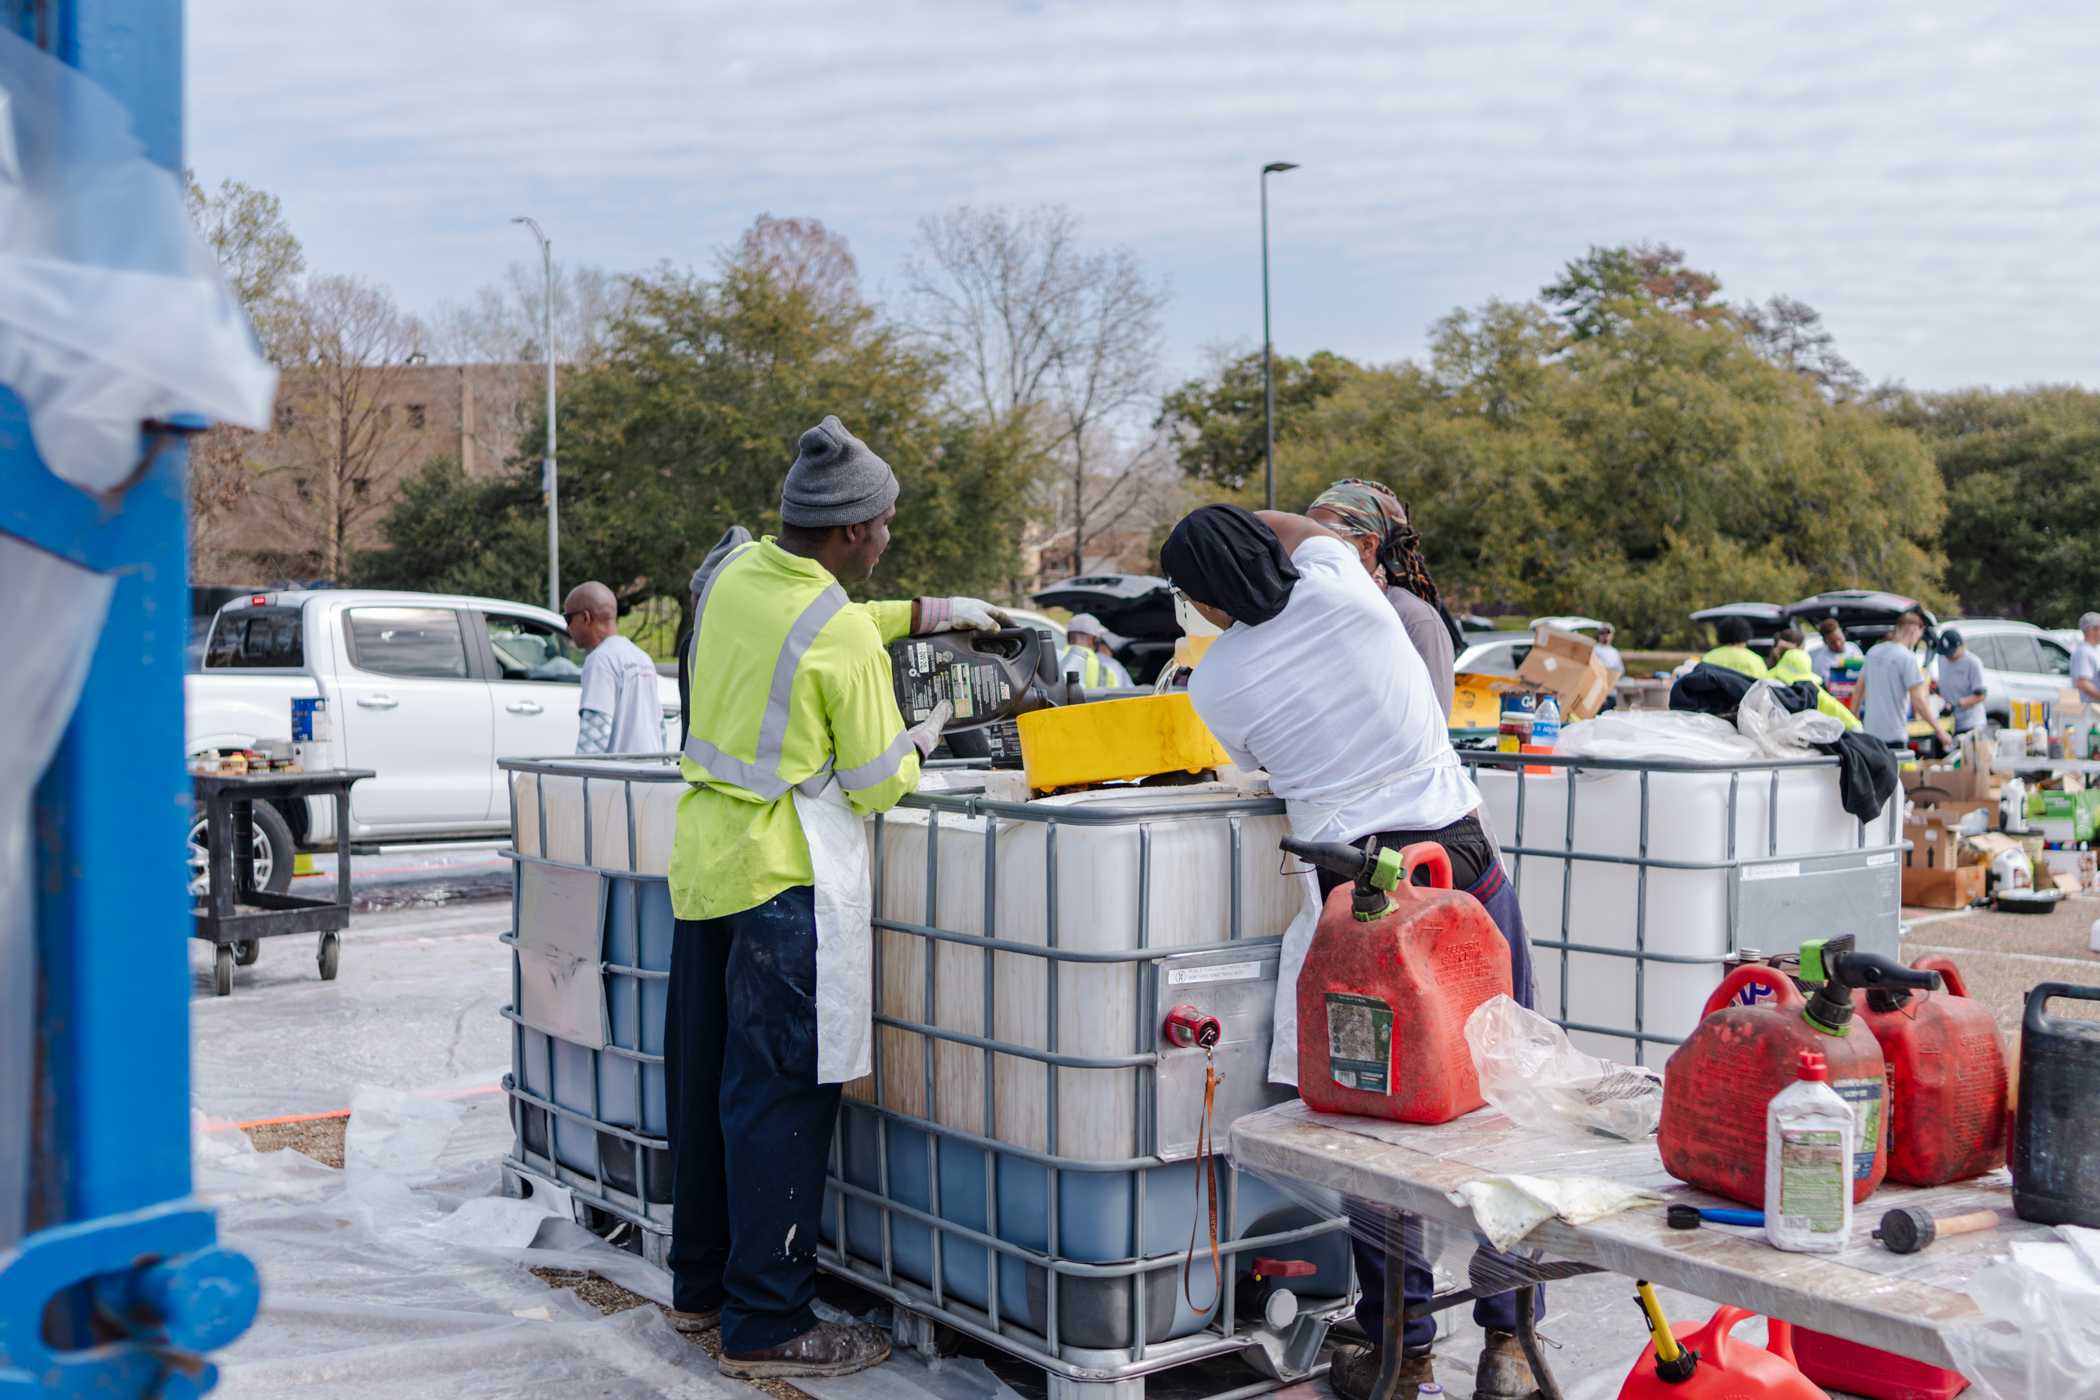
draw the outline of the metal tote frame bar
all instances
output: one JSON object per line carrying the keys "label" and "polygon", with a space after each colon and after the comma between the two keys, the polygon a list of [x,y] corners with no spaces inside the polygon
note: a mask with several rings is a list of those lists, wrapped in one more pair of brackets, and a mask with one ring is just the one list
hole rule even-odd
{"label": "metal tote frame bar", "polygon": [[[1246,816],[1281,813],[1280,800],[1255,798],[1094,811],[997,801],[959,793],[914,795],[904,804],[927,812],[927,902],[922,921],[887,917],[879,906],[884,851],[877,816],[875,928],[925,940],[924,1021],[877,1013],[875,1024],[922,1037],[922,1082],[929,1112],[935,1100],[934,1044],[966,1045],[983,1056],[984,1124],[997,1122],[996,1056],[1011,1056],[1043,1066],[1048,1137],[1043,1152],[1020,1148],[883,1104],[881,1038],[874,1049],[875,1103],[849,1101],[841,1111],[875,1118],[878,1188],[872,1191],[845,1181],[842,1143],[834,1137],[832,1170],[838,1247],[818,1251],[825,1266],[904,1305],[936,1312],[942,1319],[1062,1375],[1102,1376],[1097,1350],[1076,1360],[1057,1319],[1062,1278],[1132,1278],[1129,1359],[1106,1374],[1130,1376],[1251,1345],[1236,1318],[1237,1272],[1228,1268],[1213,1328],[1166,1344],[1149,1343],[1145,1276],[1179,1267],[1179,1255],[1084,1264],[1057,1254],[1060,1185],[1065,1173],[1130,1176],[1133,1183],[1129,1230],[1134,1243],[1144,1240],[1147,1172],[1165,1164],[1145,1149],[1156,1137],[1157,1028],[1150,1024],[1156,960],[1246,947],[1245,935],[1240,893]],[[553,1038],[542,1034],[547,1096],[511,1082],[516,1143],[511,1166],[566,1186],[587,1203],[656,1234],[668,1228],[645,1199],[644,1152],[667,1149],[664,1139],[604,1122],[595,1071],[590,1114],[554,1102]],[[1058,947],[1057,832],[1060,826],[1135,828],[1138,850],[1138,948],[1096,952]],[[1229,826],[1231,896],[1228,937],[1222,942],[1162,949],[1150,946],[1153,822],[1223,821]],[[1044,960],[1047,1048],[1039,1049],[935,1025],[938,950],[944,945],[974,946],[983,957],[983,1027],[996,1026],[995,953],[1035,957]],[[1137,1070],[1132,1137],[1142,1155],[1107,1161],[1061,1155],[1057,1142],[1058,1070]],[[1132,966],[1138,974],[1130,1053],[1104,1055],[1063,1049],[1057,1044],[1061,965]],[[1046,943],[998,938],[996,841],[999,820],[1035,822],[1045,829]],[[584,863],[580,866],[548,857],[544,787],[535,792],[540,855],[505,852],[517,862],[596,871],[599,859],[590,798],[593,783],[618,782],[624,787],[629,871],[636,864],[633,782],[682,782],[677,769],[607,771],[608,760],[504,760],[509,771],[578,779],[582,787]],[[985,935],[940,928],[936,919],[942,816],[986,819]],[[1045,1169],[1048,1250],[1032,1250],[999,1237],[997,1175],[1002,1159]],[[980,1231],[941,1216],[938,1152],[944,1142],[983,1153],[986,1227]],[[552,1135],[557,1118],[614,1138],[635,1155],[635,1195],[606,1180],[602,1149],[587,1174],[558,1160]],[[891,1199],[888,1134],[892,1123],[925,1135],[930,1208],[921,1210]],[[1037,1332],[1012,1324],[999,1305],[999,1264],[1007,1258],[1045,1273],[1045,1330]],[[1342,1228],[1341,1219],[1240,1240],[1238,1172],[1227,1169],[1221,1256],[1286,1246]],[[944,1247],[950,1239],[986,1250],[985,1309],[965,1304],[947,1291]],[[932,1232],[931,1276],[923,1287],[897,1275],[893,1231],[899,1219]],[[882,1259],[878,1268],[846,1250],[848,1201],[872,1207],[881,1215]],[[601,987],[626,978],[640,1027],[640,983],[668,975],[613,961],[601,944]],[[546,1155],[525,1147],[522,1114],[529,1108],[549,1115]],[[606,1051],[634,1066],[637,1108],[643,1101],[642,1068],[662,1058],[611,1045]],[[514,956],[513,1005],[502,1013],[513,1023],[515,1063],[526,1054]],[[640,884],[664,882],[663,876],[613,875]],[[875,978],[880,984],[881,939],[877,939]],[[512,786],[513,830],[519,818]]]}
{"label": "metal tote frame bar", "polygon": [[[1467,768],[1512,771],[1516,774],[1515,841],[1500,848],[1510,864],[1510,880],[1521,898],[1525,857],[1560,861],[1561,896],[1559,936],[1543,938],[1531,929],[1531,946],[1560,952],[1558,1015],[1552,1017],[1562,1028],[1633,1040],[1636,1062],[1645,1064],[1648,1045],[1675,1046],[1683,1038],[1653,1033],[1646,1028],[1646,968],[1650,963],[1719,967],[1742,947],[1733,898],[1728,901],[1725,954],[1715,956],[1673,954],[1648,951],[1646,918],[1651,870],[1734,873],[1747,863],[1778,856],[1779,783],[1783,771],[1838,768],[1836,757],[1755,760],[1723,765],[1671,760],[1637,760],[1460,750],[1459,756]],[[1725,773],[1729,778],[1725,849],[1721,859],[1685,861],[1650,856],[1652,779],[1657,774],[1712,776]],[[1633,948],[1628,949],[1576,942],[1569,935],[1575,862],[1635,867],[1636,892]],[[1586,772],[1633,773],[1639,778],[1640,797],[1636,854],[1630,856],[1577,848],[1579,783],[1573,781]],[[1631,960],[1634,980],[1634,1024],[1630,1029],[1571,1020],[1571,956],[1574,952]],[[1525,838],[1528,788],[1542,782],[1566,803],[1565,836],[1560,846],[1529,844]],[[1744,851],[1737,827],[1738,800],[1746,776],[1767,782],[1763,851]],[[1852,854],[1900,854],[1899,814],[1891,807],[1887,840],[1871,842],[1868,822],[1857,822]],[[1554,770],[1548,776],[1529,772],[1537,766]]]}

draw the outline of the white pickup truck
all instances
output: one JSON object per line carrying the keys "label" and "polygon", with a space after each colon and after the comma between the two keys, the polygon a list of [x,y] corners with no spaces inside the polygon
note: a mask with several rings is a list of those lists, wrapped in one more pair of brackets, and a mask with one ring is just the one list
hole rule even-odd
{"label": "white pickup truck", "polygon": [[[214,617],[200,670],[186,677],[187,747],[190,754],[250,747],[262,739],[290,740],[293,698],[324,698],[330,736],[307,750],[307,767],[359,767],[376,773],[352,787],[350,803],[352,840],[367,843],[486,838],[509,830],[508,790],[498,759],[573,754],[583,653],[569,639],[564,621],[546,609],[478,597],[356,590],[258,592],[227,602]],[[300,798],[274,811],[256,810],[258,885],[280,889],[289,881],[293,851],[334,842],[334,802]],[[676,748],[679,726],[676,678],[660,676],[665,751]]]}

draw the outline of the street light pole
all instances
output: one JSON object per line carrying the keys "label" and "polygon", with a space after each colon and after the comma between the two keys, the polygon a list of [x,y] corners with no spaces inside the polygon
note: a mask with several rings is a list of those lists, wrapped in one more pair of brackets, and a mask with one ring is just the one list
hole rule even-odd
{"label": "street light pole", "polygon": [[553,314],[554,287],[551,256],[551,242],[534,219],[517,215],[511,222],[526,225],[539,243],[543,262],[543,347],[545,363],[545,401],[546,435],[543,459],[543,492],[547,515],[548,579],[549,609],[558,613],[561,609],[558,527],[558,505],[556,415],[556,366],[553,333]]}
{"label": "street light pole", "polygon": [[1262,168],[1260,181],[1261,199],[1262,286],[1264,330],[1263,353],[1265,451],[1265,494],[1266,508],[1273,511],[1276,507],[1273,416],[1274,410],[1270,308],[1267,178],[1271,173],[1280,173],[1298,168],[1295,162],[1271,162]]}

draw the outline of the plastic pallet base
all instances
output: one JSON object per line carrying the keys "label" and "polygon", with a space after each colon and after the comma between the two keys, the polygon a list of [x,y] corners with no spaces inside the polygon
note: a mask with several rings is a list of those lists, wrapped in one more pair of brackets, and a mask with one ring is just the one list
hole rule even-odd
{"label": "plastic pallet base", "polygon": [[[1144,1400],[1147,1378],[1174,1376],[1176,1400],[1185,1400],[1193,1393],[1183,1377],[1201,1367],[1217,1368],[1237,1356],[1246,1359],[1250,1372],[1201,1395],[1241,1397],[1257,1395],[1323,1376],[1328,1368],[1326,1335],[1331,1323],[1348,1311],[1345,1307],[1303,1317],[1283,1336],[1249,1333],[1245,1345],[1159,1365],[1137,1374],[1113,1378],[1084,1378],[1041,1366],[1047,1400]],[[963,1333],[998,1350],[1009,1349],[977,1332],[975,1320],[919,1309],[892,1299],[894,1344],[932,1356],[954,1353],[953,1336]],[[657,1267],[668,1269],[669,1231],[661,1223],[598,1207],[571,1197],[576,1222],[603,1236],[624,1225],[631,1232],[619,1243]],[[501,1165],[501,1189],[506,1196],[529,1199],[538,1190],[567,1191],[563,1186],[508,1160]],[[836,1277],[866,1290],[869,1281],[852,1268],[820,1254],[819,1267]],[[1033,1365],[1034,1359],[1010,1350],[1016,1359]]]}

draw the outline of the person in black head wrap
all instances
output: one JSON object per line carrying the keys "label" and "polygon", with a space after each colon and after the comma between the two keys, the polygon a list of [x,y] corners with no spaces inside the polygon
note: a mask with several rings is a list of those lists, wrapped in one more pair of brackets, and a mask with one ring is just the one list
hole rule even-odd
{"label": "person in black head wrap", "polygon": [[[1520,907],[1479,813],[1480,795],[1457,760],[1427,667],[1390,602],[1342,533],[1305,516],[1213,505],[1195,510],[1175,527],[1161,551],[1161,567],[1174,586],[1221,629],[1189,676],[1187,697],[1212,735],[1241,767],[1267,770],[1271,791],[1284,800],[1291,834],[1307,841],[1377,842],[1388,850],[1433,841],[1450,857],[1453,885],[1478,899],[1510,947],[1511,992],[1520,1005],[1533,1005],[1531,955]],[[1340,877],[1308,870],[1305,905],[1282,938],[1268,1077],[1278,1083],[1297,1084],[1297,983],[1325,899],[1349,900]],[[1367,1400],[1382,1368],[1384,1253],[1355,1240],[1358,1272],[1364,1286],[1357,1318],[1374,1345],[1338,1350],[1329,1378],[1343,1400]],[[1476,1302],[1474,1319],[1486,1330],[1473,1393],[1499,1400],[1537,1393],[1515,1333],[1517,1294],[1510,1292]],[[1400,1378],[1411,1389],[1433,1380],[1434,1317],[1424,1313],[1404,1325]],[[1435,1280],[1412,1226],[1403,1239],[1402,1295],[1411,1303],[1429,1297]]]}
{"label": "person in black head wrap", "polygon": [[1238,621],[1258,626],[1281,614],[1299,577],[1275,530],[1248,510],[1227,503],[1199,507],[1176,525],[1162,548],[1161,563],[1171,582],[1221,627]]}

